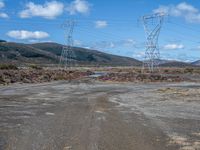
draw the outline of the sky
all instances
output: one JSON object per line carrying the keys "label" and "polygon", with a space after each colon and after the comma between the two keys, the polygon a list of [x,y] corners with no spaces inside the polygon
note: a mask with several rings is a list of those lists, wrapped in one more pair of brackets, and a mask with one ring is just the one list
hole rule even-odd
{"label": "sky", "polygon": [[55,42],[63,44],[66,44],[65,31],[62,27],[63,24],[70,20],[74,20],[75,22],[73,36],[74,46],[83,47],[98,50],[109,53],[114,54],[131,57],[141,60],[144,59],[146,36],[143,26],[142,16],[161,12],[167,14],[164,19],[158,41],[160,51],[161,55],[161,59],[166,59],[191,62],[200,59],[200,0],[115,0],[0,0],[0,11],[1,39],[13,42],[26,43],[49,42]]}

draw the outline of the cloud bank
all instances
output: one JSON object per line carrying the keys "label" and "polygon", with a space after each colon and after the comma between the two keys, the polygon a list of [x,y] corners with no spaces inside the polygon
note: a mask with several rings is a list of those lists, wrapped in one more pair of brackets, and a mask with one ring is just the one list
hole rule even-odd
{"label": "cloud bank", "polygon": [[171,16],[177,17],[181,17],[185,19],[187,22],[192,23],[200,23],[200,13],[199,9],[198,9],[195,7],[185,2],[183,2],[176,5],[170,5],[166,6],[162,5],[158,8],[152,11],[155,13],[161,13],[159,12],[165,13]]}
{"label": "cloud bank", "polygon": [[40,17],[42,17],[48,19],[53,19],[62,14],[64,10],[64,4],[60,2],[56,1],[50,1],[52,2],[47,2],[42,5],[38,4],[33,3],[35,2],[30,2],[26,4],[26,6],[25,10],[22,10],[19,14],[20,17],[23,18]]}
{"label": "cloud bank", "polygon": [[31,32],[33,31],[19,30],[12,30],[14,31],[9,31],[7,34],[8,36],[12,38],[21,40],[34,39],[43,39],[49,37],[49,34],[45,32],[41,31],[37,31]]}

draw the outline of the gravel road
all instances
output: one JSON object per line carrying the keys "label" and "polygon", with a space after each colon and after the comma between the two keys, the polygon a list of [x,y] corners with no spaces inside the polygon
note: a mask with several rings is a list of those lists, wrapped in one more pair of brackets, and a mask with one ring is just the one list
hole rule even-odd
{"label": "gravel road", "polygon": [[161,83],[153,84],[130,84],[126,83],[122,84],[107,83],[61,82],[54,82],[50,83],[38,84],[30,85],[13,85],[0,87],[0,149],[3,150],[200,150],[200,84],[190,83],[166,84]]}

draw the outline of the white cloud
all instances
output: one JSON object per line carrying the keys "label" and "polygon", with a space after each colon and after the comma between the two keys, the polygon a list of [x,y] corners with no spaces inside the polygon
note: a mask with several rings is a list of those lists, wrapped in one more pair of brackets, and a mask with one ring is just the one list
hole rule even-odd
{"label": "white cloud", "polygon": [[[5,12],[0,12],[0,18],[9,18],[8,14],[4,13]],[[2,1],[0,1],[0,9],[4,8],[5,7],[5,3]]]}
{"label": "white cloud", "polygon": [[53,19],[62,14],[64,9],[64,7],[63,3],[56,1],[52,1],[50,2],[46,2],[46,3],[42,5],[33,3],[34,2],[30,2],[26,4],[26,9],[20,12],[19,14],[21,18],[28,18],[36,16],[37,17],[42,17],[48,19]]}
{"label": "white cloud", "polygon": [[89,13],[91,4],[87,1],[83,0],[75,0],[73,1],[67,6],[66,10],[72,15],[79,13],[82,14],[87,14]]}
{"label": "white cloud", "polygon": [[104,28],[108,26],[108,25],[107,21],[102,21],[100,20],[95,22],[95,27],[98,28]]}
{"label": "white cloud", "polygon": [[49,34],[45,32],[41,31],[37,31],[31,32],[33,31],[18,30],[13,30],[15,31],[10,31],[6,34],[10,37],[16,39],[24,40],[31,39],[41,39],[49,37]]}
{"label": "white cloud", "polygon": [[5,13],[0,13],[0,18],[9,18],[9,16]]}
{"label": "white cloud", "polygon": [[4,8],[5,6],[4,2],[2,1],[0,1],[0,9]]}
{"label": "white cloud", "polygon": [[38,43],[40,41],[36,39],[31,39],[29,40],[28,41],[28,42],[33,43]]}
{"label": "white cloud", "polygon": [[184,48],[184,45],[182,44],[168,44],[164,46],[164,49],[169,50],[182,49]]}
{"label": "white cloud", "polygon": [[145,52],[141,52],[143,51],[139,52],[136,52],[131,56],[136,59],[143,60],[145,56]]}
{"label": "white cloud", "polygon": [[194,23],[200,23],[200,11],[198,9],[191,5],[185,2],[183,2],[177,5],[161,6],[158,8],[152,11],[155,13],[159,13],[160,12],[168,14],[168,15],[176,17],[180,17],[184,18],[187,22]]}
{"label": "white cloud", "polygon": [[30,43],[53,43],[53,41],[51,40],[39,40],[35,39],[31,39],[27,41]]}
{"label": "white cloud", "polygon": [[97,42],[93,44],[92,48],[97,49],[101,49],[114,48],[115,47],[115,43],[114,42],[106,41],[99,41],[101,42]]}
{"label": "white cloud", "polygon": [[135,46],[136,45],[136,41],[132,39],[124,39],[126,40],[112,41],[101,41],[90,44],[92,45],[91,47],[95,49],[102,49],[100,50],[106,49],[121,48],[126,48],[124,47],[129,48],[131,48]]}
{"label": "white cloud", "polygon": [[109,46],[110,48],[114,48],[116,45],[112,42],[110,42]]}
{"label": "white cloud", "polygon": [[131,47],[136,45],[136,41],[132,39],[129,39],[122,41],[124,46],[127,47]]}
{"label": "white cloud", "polygon": [[123,40],[115,41],[113,42],[116,47],[126,47],[130,48],[131,47],[135,47],[137,43],[134,39],[127,39]]}
{"label": "white cloud", "polygon": [[192,13],[197,13],[198,11],[198,9],[197,9],[193,6],[184,2],[182,3],[181,3],[177,5],[177,9],[181,11],[184,11]]}
{"label": "white cloud", "polygon": [[73,43],[74,45],[80,47],[78,46],[82,46],[82,42],[79,40],[74,40]]}

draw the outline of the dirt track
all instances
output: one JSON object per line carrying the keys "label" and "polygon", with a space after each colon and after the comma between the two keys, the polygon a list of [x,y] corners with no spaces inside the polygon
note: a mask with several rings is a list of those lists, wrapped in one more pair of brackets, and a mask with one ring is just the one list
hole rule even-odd
{"label": "dirt track", "polygon": [[[160,84],[118,84],[96,83],[92,84],[80,83],[56,82],[36,85],[13,85],[5,87],[0,87],[0,149],[11,150],[180,150],[200,150],[200,104],[199,95],[190,94],[193,90],[199,89],[200,85],[190,83],[168,84],[164,85]],[[182,95],[187,92],[187,95]]]}

